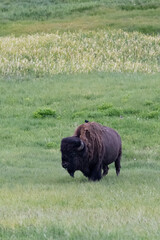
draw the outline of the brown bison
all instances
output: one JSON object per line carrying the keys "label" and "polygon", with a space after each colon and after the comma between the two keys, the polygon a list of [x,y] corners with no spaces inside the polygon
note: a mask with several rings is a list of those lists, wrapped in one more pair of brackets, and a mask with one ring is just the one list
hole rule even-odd
{"label": "brown bison", "polygon": [[[121,139],[118,133],[114,129],[107,127],[95,122],[90,122],[86,121],[86,122],[78,127],[75,131],[74,135],[70,137],[64,138],[62,139],[61,143],[62,163],[62,167],[66,169],[71,176],[74,177],[74,172],[79,169],[88,179],[94,181],[99,180],[108,173],[108,165],[115,162],[115,165],[117,176],[119,175],[121,166],[120,161],[122,153],[122,148]],[[101,172],[103,168],[103,173]]]}

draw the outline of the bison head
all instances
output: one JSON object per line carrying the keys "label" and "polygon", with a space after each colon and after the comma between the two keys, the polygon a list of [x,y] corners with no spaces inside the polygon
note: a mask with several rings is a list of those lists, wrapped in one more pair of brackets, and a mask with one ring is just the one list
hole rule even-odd
{"label": "bison head", "polygon": [[63,138],[61,142],[62,163],[62,167],[66,169],[71,176],[74,177],[74,172],[77,170],[81,170],[81,166],[83,159],[85,151],[85,144],[79,137],[73,136],[71,137]]}

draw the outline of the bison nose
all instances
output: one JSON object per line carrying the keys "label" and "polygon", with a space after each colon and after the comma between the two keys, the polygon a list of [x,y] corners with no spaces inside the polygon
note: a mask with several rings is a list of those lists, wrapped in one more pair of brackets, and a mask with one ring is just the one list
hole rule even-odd
{"label": "bison nose", "polygon": [[63,168],[67,168],[68,164],[67,162],[63,162],[62,165]]}

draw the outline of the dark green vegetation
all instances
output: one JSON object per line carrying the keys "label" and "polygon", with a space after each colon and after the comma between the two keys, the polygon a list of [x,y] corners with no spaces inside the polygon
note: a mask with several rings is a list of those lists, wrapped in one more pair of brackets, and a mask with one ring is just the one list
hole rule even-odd
{"label": "dark green vegetation", "polygon": [[[39,78],[26,77],[25,79],[0,78],[0,105],[1,109],[0,114],[1,121],[0,130],[0,204],[1,208],[0,233],[0,239],[67,239],[145,239],[159,239],[160,233],[159,199],[160,193],[160,164],[159,160],[160,152],[159,146],[160,142],[159,138],[160,134],[159,122],[160,116],[160,102],[159,75],[123,74],[95,73],[91,74],[67,75],[69,76],[59,75],[53,77]],[[95,183],[89,182],[82,174],[77,172],[73,180],[61,166],[60,153],[59,149],[61,138],[72,135],[75,128],[86,119],[96,121],[114,128],[122,135],[123,147],[122,167],[120,177],[116,176],[114,165],[110,166],[109,174],[99,182]],[[45,118],[34,118],[34,113],[43,109],[43,113],[48,109],[57,114],[53,117],[45,115]]]}
{"label": "dark green vegetation", "polygon": [[33,116],[35,117],[33,118],[40,118],[51,117],[55,117],[56,116],[56,112],[54,110],[47,108],[43,109],[40,109],[35,112],[34,112]]}
{"label": "dark green vegetation", "polygon": [[0,36],[13,34],[17,36],[24,34],[30,34],[42,32],[50,33],[59,30],[61,31],[81,29],[86,30],[91,30],[99,28],[105,29],[109,28],[116,29],[120,28],[126,31],[138,31],[147,34],[155,34],[160,33],[160,0],[135,0],[131,1],[121,0],[113,1],[115,0],[104,0],[100,1],[84,0],[79,1],[73,0],[60,1],[48,0],[44,1],[40,0],[19,1],[17,0],[13,1],[9,0],[1,0],[0,5]]}

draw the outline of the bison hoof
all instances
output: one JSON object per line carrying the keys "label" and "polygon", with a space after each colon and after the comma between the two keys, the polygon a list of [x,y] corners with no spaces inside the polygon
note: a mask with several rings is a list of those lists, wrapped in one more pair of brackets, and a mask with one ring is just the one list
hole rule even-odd
{"label": "bison hoof", "polygon": [[120,173],[120,170],[116,170],[117,177]]}

